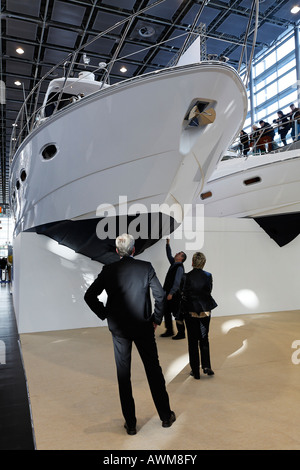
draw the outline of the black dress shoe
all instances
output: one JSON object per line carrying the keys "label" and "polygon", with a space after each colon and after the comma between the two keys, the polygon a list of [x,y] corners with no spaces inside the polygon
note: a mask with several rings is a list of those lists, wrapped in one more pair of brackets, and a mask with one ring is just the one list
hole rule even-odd
{"label": "black dress shoe", "polygon": [[166,332],[160,335],[160,337],[168,337],[173,336],[174,333],[167,330]]}
{"label": "black dress shoe", "polygon": [[175,422],[176,418],[175,414],[172,410],[171,413],[171,415],[169,419],[167,420],[162,421],[162,427],[168,428],[166,427],[171,427],[174,422]]}
{"label": "black dress shoe", "polygon": [[208,368],[204,368],[203,371],[205,374],[210,375],[214,375],[214,371],[212,369]]}
{"label": "black dress shoe", "polygon": [[184,339],[185,337],[185,335],[179,334],[176,335],[171,338],[174,340]]}
{"label": "black dress shoe", "polygon": [[194,373],[192,370],[190,373],[190,375],[194,377],[194,379],[195,379],[199,380],[200,378],[200,373],[198,372]]}
{"label": "black dress shoe", "polygon": [[137,433],[136,428],[135,426],[128,426],[126,422],[125,421],[124,427],[129,435],[135,435]]}

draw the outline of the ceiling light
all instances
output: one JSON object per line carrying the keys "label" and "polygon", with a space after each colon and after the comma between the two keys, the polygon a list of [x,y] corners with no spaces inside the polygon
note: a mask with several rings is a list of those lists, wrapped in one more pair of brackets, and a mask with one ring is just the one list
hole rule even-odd
{"label": "ceiling light", "polygon": [[138,34],[144,38],[151,37],[155,34],[155,30],[154,27],[147,25],[145,25],[141,27],[138,32],[140,33]]}
{"label": "ceiling light", "polygon": [[127,72],[127,68],[124,66],[123,65],[120,69],[121,72],[123,73]]}
{"label": "ceiling light", "polygon": [[19,46],[16,50],[17,53],[19,54],[23,54],[24,52],[24,50],[20,47]]}
{"label": "ceiling light", "polygon": [[90,63],[90,58],[88,57],[87,56],[85,52],[83,55],[83,62],[86,66],[87,65]]}
{"label": "ceiling light", "polygon": [[13,83],[17,86],[21,86],[22,83],[18,80]]}
{"label": "ceiling light", "polygon": [[300,11],[300,7],[296,5],[297,6],[295,6],[291,9],[291,13],[295,14],[299,12]]}

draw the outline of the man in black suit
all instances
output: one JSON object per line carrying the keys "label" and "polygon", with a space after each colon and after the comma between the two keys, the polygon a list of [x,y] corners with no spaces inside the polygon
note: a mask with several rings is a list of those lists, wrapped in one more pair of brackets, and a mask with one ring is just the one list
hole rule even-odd
{"label": "man in black suit", "polygon": [[[142,360],[155,406],[164,427],[170,427],[176,419],[174,412],[170,410],[169,398],[166,388],[165,381],[159,361],[157,348],[154,334],[156,326],[162,322],[165,294],[153,268],[151,263],[134,259],[134,238],[128,234],[123,234],[116,239],[116,250],[121,259],[111,264],[104,266],[101,272],[85,294],[84,299],[94,313],[102,320],[107,318],[109,330],[112,334],[122,412],[125,419],[125,428],[130,435],[136,434],[136,421],[135,406],[130,378],[132,342],[134,342]],[[106,290],[108,297],[106,307],[97,299],[103,290]],[[153,314],[150,296],[150,287],[155,301]]]}
{"label": "man in black suit", "polygon": [[166,331],[159,336],[166,337],[172,336],[172,339],[176,340],[185,338],[185,331],[184,322],[176,320],[176,324],[178,332],[174,337],[173,334],[173,329],[172,314],[176,317],[177,309],[178,311],[180,297],[179,296],[179,291],[184,274],[184,268],[183,264],[186,259],[186,255],[183,251],[179,252],[173,257],[170,245],[170,240],[166,238],[166,251],[167,257],[170,263],[170,266],[166,275],[163,288],[166,293],[166,305],[164,314]]}

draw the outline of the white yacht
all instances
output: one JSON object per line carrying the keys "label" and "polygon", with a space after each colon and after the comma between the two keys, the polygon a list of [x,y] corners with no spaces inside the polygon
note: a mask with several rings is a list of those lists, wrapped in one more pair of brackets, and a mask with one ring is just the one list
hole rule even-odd
{"label": "white yacht", "polygon": [[[24,231],[46,235],[84,255],[106,263],[113,250],[113,236],[101,237],[96,231],[105,216],[114,220],[108,225],[127,229],[130,222],[139,216],[137,223],[143,224],[143,216],[148,221],[150,215],[149,231],[137,240],[137,251],[140,252],[174,229],[184,218],[184,205],[192,202],[214,170],[224,151],[238,134],[247,113],[247,97],[245,87],[236,70],[223,62],[212,60],[186,65],[169,67],[111,85],[94,80],[94,74],[85,71],[76,78],[62,77],[51,81],[42,106],[29,118],[22,120],[26,114],[26,102],[20,113],[11,146],[11,203],[15,219],[15,236]],[[158,227],[152,237],[154,223]],[[170,214],[169,207],[178,208]]]}
{"label": "white yacht", "polygon": [[209,178],[196,202],[205,204],[204,212],[206,217],[229,217],[238,218],[249,217],[254,219],[279,246],[284,246],[295,238],[300,232],[300,176],[299,172],[300,156],[300,142],[298,141],[263,155],[238,156],[232,152],[228,152],[219,163],[217,168]]}

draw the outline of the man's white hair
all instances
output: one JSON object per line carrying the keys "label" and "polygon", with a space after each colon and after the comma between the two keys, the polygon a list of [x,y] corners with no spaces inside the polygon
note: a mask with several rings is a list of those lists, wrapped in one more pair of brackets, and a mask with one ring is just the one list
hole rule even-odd
{"label": "man's white hair", "polygon": [[134,237],[129,234],[125,233],[117,237],[116,242],[116,247],[120,256],[129,256],[132,254],[135,243]]}

